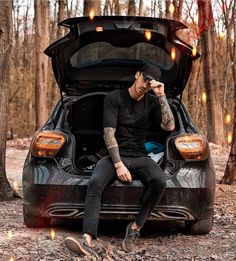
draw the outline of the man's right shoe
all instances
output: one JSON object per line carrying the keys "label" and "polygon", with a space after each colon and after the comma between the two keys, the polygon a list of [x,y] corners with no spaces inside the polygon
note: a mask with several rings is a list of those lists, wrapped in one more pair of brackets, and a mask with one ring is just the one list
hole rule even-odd
{"label": "man's right shoe", "polygon": [[126,234],[124,239],[122,243],[122,247],[125,252],[131,252],[133,251],[133,247],[135,246],[136,241],[139,236],[139,230],[132,229],[133,222],[132,222],[130,223],[129,223],[126,229]]}
{"label": "man's right shoe", "polygon": [[65,240],[65,244],[68,249],[74,253],[78,255],[84,255],[97,257],[97,255],[88,244],[88,243],[85,237],[80,238],[68,237]]}

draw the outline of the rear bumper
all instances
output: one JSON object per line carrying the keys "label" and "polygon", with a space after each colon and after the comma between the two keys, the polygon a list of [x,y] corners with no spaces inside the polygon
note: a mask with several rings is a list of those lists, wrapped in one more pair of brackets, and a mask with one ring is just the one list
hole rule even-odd
{"label": "rear bumper", "polygon": [[[32,162],[25,167],[23,175],[24,210],[27,214],[35,216],[77,218],[83,217],[84,205],[85,198],[89,177],[77,176],[66,174],[55,161],[43,161],[39,163]],[[206,163],[193,165],[189,163],[181,167],[176,174],[171,173],[171,177],[167,172],[167,188],[162,198],[151,214],[151,219],[164,220],[197,220],[207,218],[212,214],[214,201],[215,187],[215,176],[213,171]],[[104,191],[102,201],[101,218],[116,218],[129,219],[134,217],[139,211],[144,188],[142,184],[139,180],[134,180],[129,186],[116,181]]]}
{"label": "rear bumper", "polygon": [[[83,216],[85,195],[87,186],[83,186],[33,185],[25,184],[24,193],[24,203],[25,209],[29,215],[51,217],[80,218]],[[167,188],[161,200],[151,214],[151,219],[164,220],[191,220],[207,218],[213,212],[214,194],[214,190],[206,189],[172,188]],[[131,218],[138,213],[144,188],[138,187],[134,188],[133,193],[130,193],[130,188],[124,187],[110,187],[103,193],[103,202],[101,212],[101,218]]]}

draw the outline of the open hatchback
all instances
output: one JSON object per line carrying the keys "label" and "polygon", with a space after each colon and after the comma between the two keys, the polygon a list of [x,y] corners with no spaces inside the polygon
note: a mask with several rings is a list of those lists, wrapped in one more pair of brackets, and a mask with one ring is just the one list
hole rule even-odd
{"label": "open hatchback", "polygon": [[[83,214],[85,195],[89,179],[96,164],[101,158],[107,155],[103,138],[102,120],[103,114],[103,101],[108,92],[118,88],[122,89],[130,87],[134,80],[134,75],[146,62],[150,62],[159,68],[162,73],[161,80],[165,85],[165,91],[176,122],[176,129],[172,132],[166,132],[158,126],[151,125],[148,131],[147,142],[157,142],[160,146],[160,151],[152,156],[165,172],[167,181],[167,189],[159,204],[155,207],[149,219],[186,221],[192,234],[202,234],[210,232],[213,222],[213,207],[215,187],[215,174],[211,159],[207,140],[194,125],[186,109],[181,100],[182,94],[190,75],[193,61],[198,58],[199,54],[193,55],[192,47],[177,37],[176,32],[187,27],[181,23],[173,20],[139,17],[112,17],[96,17],[92,20],[86,17],[67,19],[59,24],[69,28],[69,33],[49,46],[44,52],[51,58],[54,74],[61,93],[61,97],[44,126],[36,132],[32,140],[31,147],[25,162],[23,174],[24,209],[24,220],[26,225],[30,227],[40,227],[49,225],[53,218],[82,218]],[[133,180],[130,185],[125,184],[115,181],[103,194],[101,218],[116,218],[129,219],[138,213],[140,202],[144,188],[140,180]]]}

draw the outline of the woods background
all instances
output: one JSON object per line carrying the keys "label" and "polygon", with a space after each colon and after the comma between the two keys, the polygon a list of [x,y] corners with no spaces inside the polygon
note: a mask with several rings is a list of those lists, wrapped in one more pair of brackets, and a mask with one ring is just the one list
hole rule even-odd
{"label": "woods background", "polygon": [[[158,0],[132,0],[79,1],[75,0],[38,0],[34,3],[30,0],[13,0],[13,30],[11,64],[11,82],[9,98],[9,114],[8,135],[20,137],[31,136],[37,127],[36,119],[36,99],[41,99],[45,106],[41,106],[37,111],[42,118],[40,122],[44,122],[59,96],[59,89],[56,85],[48,58],[44,54],[42,59],[44,71],[41,79],[36,73],[37,67],[41,66],[40,62],[36,62],[36,52],[42,52],[51,43],[66,33],[64,29],[56,24],[66,18],[78,16],[88,15],[93,6],[96,15],[141,15],[153,17],[178,19],[190,28],[181,33],[180,37],[192,45],[202,54],[201,58],[194,62],[193,70],[184,93],[183,99],[198,128],[207,136],[207,123],[210,119],[207,113],[208,106],[213,98],[209,96],[209,91],[204,81],[203,60],[206,53],[213,59],[209,64],[213,82],[211,83],[216,95],[215,100],[217,106],[216,111],[211,112],[211,117],[216,120],[218,133],[223,128],[223,136],[212,141],[223,144],[231,143],[234,111],[235,71],[236,66],[235,41],[236,37],[235,20],[236,7],[235,0],[212,0],[212,14],[209,6],[206,14],[199,16],[199,10],[197,1],[189,0],[170,1]],[[203,50],[201,40],[204,32],[212,27],[211,42],[207,49]],[[39,86],[37,86],[40,80],[45,82],[45,89],[38,93]],[[222,116],[218,114],[220,109],[222,112]]]}

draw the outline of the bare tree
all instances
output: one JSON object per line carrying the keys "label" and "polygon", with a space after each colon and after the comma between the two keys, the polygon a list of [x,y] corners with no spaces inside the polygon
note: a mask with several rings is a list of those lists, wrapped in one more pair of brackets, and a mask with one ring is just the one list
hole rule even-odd
{"label": "bare tree", "polygon": [[232,143],[230,152],[225,171],[224,175],[221,181],[221,183],[228,184],[235,184],[236,182],[236,89],[235,85],[236,69],[236,22],[236,1],[234,1],[234,3],[232,11],[232,32],[231,36],[233,36],[232,48],[230,54],[232,63],[232,67],[234,84],[234,113],[233,132]]}
{"label": "bare tree", "polygon": [[166,0],[166,8],[165,12],[166,18],[171,18],[172,13],[171,15],[170,10],[169,8],[171,3],[171,1],[170,0]]}
{"label": "bare tree", "polygon": [[214,41],[215,37],[214,26],[214,20],[212,10],[211,0],[207,1],[203,0],[197,0],[198,7],[199,17],[198,25],[199,23],[199,31],[201,35],[202,64],[203,66],[203,80],[207,96],[207,136],[209,141],[220,144],[224,144],[225,140],[223,125],[223,116],[220,95],[220,88],[219,83],[216,78],[216,75],[214,70],[215,66],[215,48]]}
{"label": "bare tree", "polygon": [[106,0],[104,6],[103,15],[112,15],[113,10],[110,0]]}
{"label": "bare tree", "polygon": [[[221,181],[221,183],[226,184],[236,184],[236,104],[235,107],[234,114],[235,114],[234,118],[233,133],[232,144],[228,160],[226,166],[225,172],[223,177]],[[236,91],[235,92],[236,94]]]}
{"label": "bare tree", "polygon": [[143,16],[144,14],[144,7],[143,0],[139,0],[139,16]]}
{"label": "bare tree", "polygon": [[115,11],[115,15],[120,15],[121,11],[120,10],[120,5],[119,0],[113,0],[114,10]]}
{"label": "bare tree", "polygon": [[47,116],[47,102],[46,87],[48,67],[48,61],[47,57],[43,53],[44,49],[48,46],[49,42],[49,1],[41,0],[35,0],[34,4],[35,10],[35,38],[36,60],[36,69],[35,86],[35,90],[36,124],[36,129],[43,125],[46,120]]}
{"label": "bare tree", "polygon": [[177,1],[178,0],[174,0],[173,2],[175,7],[174,18],[176,20],[181,20],[182,17],[183,3],[185,1],[181,0]]}
{"label": "bare tree", "polygon": [[[59,5],[58,12],[58,23],[62,21],[66,18],[66,14],[67,0],[58,0]],[[64,35],[65,31],[64,28],[66,27],[58,26],[57,35],[58,40],[60,38]]]}
{"label": "bare tree", "polygon": [[10,62],[11,52],[12,30],[12,1],[8,0],[10,1],[5,1],[1,2],[0,15],[0,98],[1,96],[0,103],[0,120],[1,124],[0,133],[0,201],[5,200],[13,199],[13,194],[8,181],[6,177],[5,162],[6,149],[7,129],[7,122],[8,106],[9,102],[8,99],[10,80]]}
{"label": "bare tree", "polygon": [[131,16],[136,16],[136,11],[135,0],[129,0],[128,3],[128,15]]}
{"label": "bare tree", "polygon": [[95,15],[100,15],[101,13],[100,7],[101,3],[101,1],[99,0],[84,0],[84,16],[89,16],[90,12],[93,10]]}

